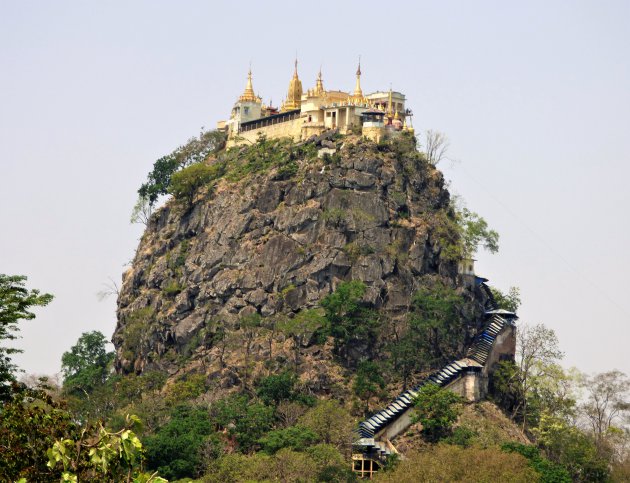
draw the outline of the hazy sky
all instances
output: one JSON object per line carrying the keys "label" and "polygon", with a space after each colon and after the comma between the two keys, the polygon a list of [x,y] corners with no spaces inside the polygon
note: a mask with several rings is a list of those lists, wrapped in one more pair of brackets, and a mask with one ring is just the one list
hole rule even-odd
{"label": "hazy sky", "polygon": [[99,302],[96,294],[109,277],[117,281],[132,257],[142,229],[128,221],[138,188],[155,160],[226,116],[243,87],[251,60],[256,92],[277,105],[286,92],[296,50],[300,59],[299,72],[305,88],[312,87],[321,64],[326,88],[353,90],[357,58],[361,55],[364,92],[392,87],[406,93],[417,130],[436,129],[449,135],[451,161],[441,165],[453,191],[502,234],[499,255],[480,254],[476,270],[502,290],[516,284],[522,291],[521,321],[542,322],[555,330],[566,353],[565,364],[590,372],[619,368],[630,374],[630,311],[626,286],[630,269],[630,1],[568,1],[321,2],[67,1],[0,1],[0,273],[28,275],[30,286],[55,294],[55,300],[34,321],[21,323],[24,354],[16,359],[27,372],[52,373],[59,370],[61,354],[85,331],[100,330],[110,337],[115,325],[115,299]]}

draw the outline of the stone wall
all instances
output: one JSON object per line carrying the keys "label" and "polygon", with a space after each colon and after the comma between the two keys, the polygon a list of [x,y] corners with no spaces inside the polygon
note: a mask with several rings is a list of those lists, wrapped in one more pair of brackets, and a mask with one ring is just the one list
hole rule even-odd
{"label": "stone wall", "polygon": [[299,118],[267,126],[238,133],[238,136],[244,139],[246,141],[238,141],[230,140],[227,146],[231,146],[245,142],[253,143],[257,141],[259,134],[263,134],[270,138],[291,137],[293,140],[298,141],[302,138],[302,128],[305,124],[305,118]]}

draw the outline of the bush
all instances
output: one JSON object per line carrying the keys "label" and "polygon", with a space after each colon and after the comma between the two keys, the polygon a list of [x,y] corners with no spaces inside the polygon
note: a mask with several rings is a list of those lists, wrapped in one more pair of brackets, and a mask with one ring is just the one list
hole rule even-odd
{"label": "bush", "polygon": [[[154,435],[147,437],[145,442],[148,467],[159,471],[161,475],[169,479],[199,476],[203,469],[203,461],[201,450],[215,431],[206,410],[202,408],[184,405],[179,405],[172,410],[170,421],[159,429]],[[216,445],[220,446],[219,440],[215,439]]]}
{"label": "bush", "polygon": [[306,412],[299,420],[299,424],[314,431],[318,437],[318,441],[325,444],[329,444],[339,448],[347,447],[348,441],[351,441],[354,427],[354,421],[349,412],[336,401],[330,400],[320,400],[315,407]]}
{"label": "bush", "polygon": [[294,373],[287,371],[280,374],[272,375],[266,377],[260,380],[257,385],[257,396],[266,404],[273,404],[277,405],[281,400],[293,400],[297,397],[294,388],[297,378]]}
{"label": "bush", "polygon": [[140,198],[148,200],[151,206],[156,202],[159,196],[167,194],[169,191],[173,176],[178,170],[196,163],[200,163],[204,161],[210,156],[217,153],[225,147],[226,136],[223,132],[217,131],[202,132],[198,137],[191,138],[185,145],[181,146],[168,155],[157,160],[148,176],[147,182],[142,185],[138,191]]}
{"label": "bush", "polygon": [[478,448],[462,448],[457,446],[443,445],[431,446],[424,452],[413,454],[408,454],[406,459],[401,461],[392,471],[378,473],[375,478],[375,482],[409,483],[438,481],[468,483],[489,482],[529,483],[538,481],[538,475],[528,464],[527,460],[520,455],[506,453],[497,448],[482,449]]}
{"label": "bush", "polygon": [[238,443],[240,451],[246,453],[252,451],[259,445],[259,441],[265,433],[271,429],[274,421],[274,409],[262,403],[251,401],[246,395],[240,394],[235,394],[214,403],[211,409],[211,413],[214,421],[220,429],[226,429],[230,435],[234,437]]}
{"label": "bush", "polygon": [[298,451],[302,451],[316,442],[319,436],[311,429],[298,425],[282,429],[271,431],[259,440],[263,450],[269,454],[273,454],[284,448],[289,448]]}
{"label": "bush", "polygon": [[419,391],[415,401],[415,405],[416,411],[412,419],[415,422],[420,422],[422,426],[422,432],[427,440],[434,442],[450,434],[451,428],[454,423],[457,419],[461,411],[459,404],[461,401],[461,397],[449,390],[441,388],[435,384],[430,383],[424,385]]}
{"label": "bush", "polygon": [[377,332],[380,325],[376,311],[363,306],[362,299],[367,287],[362,281],[357,280],[353,281],[340,283],[335,291],[321,300],[321,305],[324,309],[329,333],[335,338],[335,352],[346,357],[346,363],[350,364],[349,344],[366,344],[368,353],[364,355],[369,356],[377,338]]}
{"label": "bush", "polygon": [[194,164],[176,173],[172,176],[168,190],[176,199],[184,200],[191,204],[194,196],[198,189],[221,177],[225,171],[225,163],[216,162],[210,165],[203,163]]}
{"label": "bush", "polygon": [[540,450],[534,446],[512,442],[502,445],[502,450],[511,453],[517,453],[525,457],[530,462],[530,466],[539,474],[541,483],[570,483],[572,479],[568,471],[560,465],[552,462],[540,455]]}
{"label": "bush", "polygon": [[463,447],[469,447],[472,445],[474,438],[479,434],[474,430],[467,427],[460,427],[453,428],[452,434],[448,437],[444,438],[443,441],[449,444],[455,445]]}

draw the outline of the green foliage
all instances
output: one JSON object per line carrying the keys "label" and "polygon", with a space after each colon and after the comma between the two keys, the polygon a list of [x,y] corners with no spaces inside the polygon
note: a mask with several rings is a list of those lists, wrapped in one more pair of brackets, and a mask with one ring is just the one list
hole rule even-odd
{"label": "green foliage", "polygon": [[420,422],[422,426],[422,433],[428,441],[434,442],[446,436],[450,435],[451,428],[461,412],[461,397],[449,390],[441,388],[435,384],[430,383],[424,385],[419,391],[415,401],[415,413],[412,419],[415,422]]}
{"label": "green foliage", "polygon": [[346,447],[352,436],[352,432],[355,426],[353,419],[347,410],[336,401],[332,400],[319,400],[316,406],[307,411],[299,420],[299,424],[314,431],[318,436],[318,440],[323,443],[333,445],[339,449]]}
{"label": "green foliage", "polygon": [[99,423],[95,426],[89,426],[83,430],[79,438],[71,439],[59,439],[55,441],[52,447],[47,450],[48,461],[47,465],[53,469],[60,466],[64,469],[60,480],[70,482],[98,480],[103,481],[120,481],[149,482],[166,482],[163,478],[158,477],[156,472],[150,475],[142,472],[141,463],[143,456],[143,445],[132,429],[141,423],[135,415],[127,416],[126,424],[124,428],[116,432],[109,431]]}
{"label": "green foliage", "polygon": [[463,247],[463,256],[466,258],[472,258],[476,253],[480,245],[491,253],[497,253],[499,248],[498,241],[500,236],[495,230],[489,229],[487,222],[480,216],[464,207],[461,211],[457,211],[457,221],[461,230],[461,234]]}
{"label": "green foliage", "polygon": [[458,426],[452,430],[451,435],[442,439],[446,443],[463,447],[470,447],[478,433],[474,430],[470,428],[463,426]]}
{"label": "green foliage", "polygon": [[262,403],[253,401],[243,394],[234,394],[213,404],[211,408],[211,413],[213,420],[219,429],[223,429],[238,442],[240,451],[244,453],[250,452],[258,447],[258,442],[266,432],[272,428],[274,420],[274,409]]}
{"label": "green foliage", "polygon": [[173,175],[179,170],[196,163],[200,163],[207,160],[210,156],[218,153],[225,145],[225,134],[218,131],[207,131],[201,133],[199,137],[190,139],[185,145],[179,147],[170,154],[159,159],[154,163],[153,170],[149,173],[147,182],[142,185],[138,191],[139,195],[141,199],[147,199],[152,206],[160,196],[168,193]]}
{"label": "green foliage", "polygon": [[130,360],[134,359],[136,354],[140,351],[142,344],[145,342],[149,327],[152,325],[155,319],[155,311],[152,307],[148,306],[137,310],[129,314],[123,329],[122,345],[121,345],[123,357]]}
{"label": "green foliage", "polygon": [[508,310],[516,313],[521,304],[520,291],[518,287],[510,287],[507,294],[505,294],[498,289],[491,287],[491,291],[493,295],[495,301],[500,309]]}
{"label": "green foliage", "polygon": [[168,191],[176,199],[184,201],[189,204],[192,203],[194,196],[198,189],[222,177],[225,172],[225,164],[216,161],[211,164],[201,163],[194,164],[177,172],[172,175]]}
{"label": "green foliage", "polygon": [[[0,273],[0,344],[5,340],[13,340],[17,338],[19,320],[31,320],[35,318],[35,314],[31,311],[34,307],[47,305],[54,297],[49,294],[40,294],[39,290],[33,289],[29,290],[25,286],[26,276],[11,276]],[[23,352],[15,348],[0,347],[0,402],[10,396],[9,383],[14,380],[14,374],[16,367],[11,361],[11,355]]]}
{"label": "green foliage", "polygon": [[466,448],[441,444],[430,446],[421,452],[407,454],[405,459],[400,462],[393,471],[379,472],[374,479],[375,482],[407,483],[426,482],[459,482],[464,483],[493,482],[530,483],[538,481],[538,474],[528,465],[528,461],[519,454],[512,454],[504,452],[497,448],[491,448],[483,449],[474,447]]}
{"label": "green foliage", "polygon": [[523,456],[530,462],[530,466],[539,474],[541,483],[571,483],[572,480],[567,470],[561,466],[548,460],[540,455],[540,450],[534,446],[530,445],[526,445],[519,443],[513,442],[502,445],[502,450],[508,452],[517,453]]}
{"label": "green foliage", "polygon": [[321,305],[324,309],[328,327],[328,331],[335,341],[335,351],[346,358],[346,363],[350,364],[350,354],[348,349],[351,344],[366,344],[369,354],[377,338],[379,324],[377,312],[364,306],[362,299],[367,287],[362,281],[355,280],[348,282],[341,282],[333,293],[328,295],[321,301]]}
{"label": "green foliage", "polygon": [[180,293],[185,287],[181,285],[178,281],[174,280],[169,280],[163,285],[162,290],[164,294],[168,297],[174,297]]}
{"label": "green foliage", "polygon": [[208,388],[206,382],[207,378],[205,374],[188,374],[168,387],[166,391],[165,400],[168,404],[177,404],[177,402],[187,401],[196,398],[205,392]]}
{"label": "green foliage", "polygon": [[190,244],[189,240],[184,240],[179,244],[177,252],[174,251],[167,254],[167,264],[168,268],[176,272],[180,268],[184,266],[190,249]]}
{"label": "green foliage", "polygon": [[609,474],[609,464],[605,456],[599,452],[594,440],[578,428],[566,421],[553,415],[544,413],[541,417],[538,425],[534,432],[537,437],[537,442],[550,460],[559,464],[567,470],[574,481],[583,481],[594,482],[607,481]]}
{"label": "green foliage", "polygon": [[438,366],[451,360],[460,354],[463,348],[465,332],[462,328],[461,313],[465,305],[464,299],[457,291],[438,280],[419,290],[415,295],[412,302],[412,309],[409,314],[407,331],[400,335],[389,347],[395,371],[402,376],[405,385],[409,376],[414,372]]}
{"label": "green foliage", "polygon": [[365,256],[374,253],[374,249],[370,246],[366,244],[360,244],[356,242],[352,242],[345,245],[343,249],[352,263],[355,263],[361,256]]}
{"label": "green foliage", "polygon": [[51,470],[46,464],[45,453],[57,439],[77,437],[79,430],[70,414],[63,409],[43,388],[29,389],[14,382],[0,408],[0,481],[17,481],[21,478],[31,481],[47,481],[61,478],[61,470]]}
{"label": "green foliage", "polygon": [[323,211],[321,217],[324,222],[328,225],[338,227],[345,223],[348,219],[350,215],[346,210],[339,208],[328,208]]}
{"label": "green foliage", "polygon": [[369,413],[369,403],[372,397],[381,395],[385,387],[385,381],[378,363],[371,361],[363,361],[358,366],[355,380],[352,387],[354,394],[360,399],[365,400],[365,413]]}
{"label": "green foliage", "polygon": [[111,371],[111,365],[115,356],[114,352],[107,352],[106,348],[107,340],[101,332],[97,331],[82,333],[75,345],[67,352],[62,355],[62,361],[61,369],[64,376],[64,389],[68,392],[81,395],[90,393],[96,388],[105,383]]}
{"label": "green foliage", "polygon": [[[207,411],[203,408],[185,405],[178,405],[172,411],[170,421],[163,426],[153,435],[146,438],[145,442],[147,454],[147,461],[150,468],[157,470],[166,478],[173,479],[188,477],[196,477],[200,475],[203,469],[202,449],[215,432]],[[218,447],[219,443],[216,437],[212,440]]]}
{"label": "green foliage", "polygon": [[296,451],[302,451],[315,443],[318,439],[318,435],[312,429],[297,425],[286,428],[271,431],[259,440],[262,449],[269,454],[273,454],[284,448],[289,448]]}
{"label": "green foliage", "polygon": [[297,398],[297,394],[295,390],[295,385],[297,381],[296,375],[288,370],[279,374],[273,374],[262,379],[258,382],[256,391],[259,398],[266,404],[277,404],[281,401],[286,400],[293,400]]}
{"label": "green foliage", "polygon": [[315,334],[326,326],[326,318],[322,315],[320,310],[314,309],[308,309],[299,311],[293,318],[285,318],[279,321],[277,325],[278,330],[292,339],[294,354],[294,371],[298,371],[300,360],[300,349],[308,344]]}
{"label": "green foliage", "polygon": [[496,253],[499,248],[499,234],[494,230],[490,229],[485,219],[464,207],[460,208],[453,203],[448,212],[442,210],[434,213],[430,221],[433,228],[433,235],[440,244],[442,258],[449,261],[458,261],[464,258],[474,258],[480,245],[491,253]]}
{"label": "green foliage", "polygon": [[228,165],[225,177],[228,181],[237,182],[250,175],[267,172],[272,169],[277,170],[273,179],[287,179],[295,175],[298,170],[297,159],[314,159],[317,154],[314,144],[310,143],[297,145],[289,138],[269,139],[264,136],[260,136],[256,143],[245,147],[236,147],[230,150],[226,157]]}

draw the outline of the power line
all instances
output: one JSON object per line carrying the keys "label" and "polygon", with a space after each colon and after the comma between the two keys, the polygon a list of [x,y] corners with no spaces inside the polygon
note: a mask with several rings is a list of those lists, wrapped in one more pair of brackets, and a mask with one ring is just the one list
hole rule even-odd
{"label": "power line", "polygon": [[[587,284],[618,309],[626,316],[630,318],[630,314],[603,289],[593,282],[591,278],[584,275],[579,269],[574,266],[540,234],[532,228],[516,213],[500,199],[493,195],[491,190],[484,186],[484,184],[475,178],[471,173],[458,163],[463,173],[472,181],[480,187],[485,194],[500,206],[512,217],[515,222],[519,224],[529,232],[531,236],[535,239],[542,245],[552,254],[563,262],[565,266]],[[455,169],[455,162],[453,166]]]}

